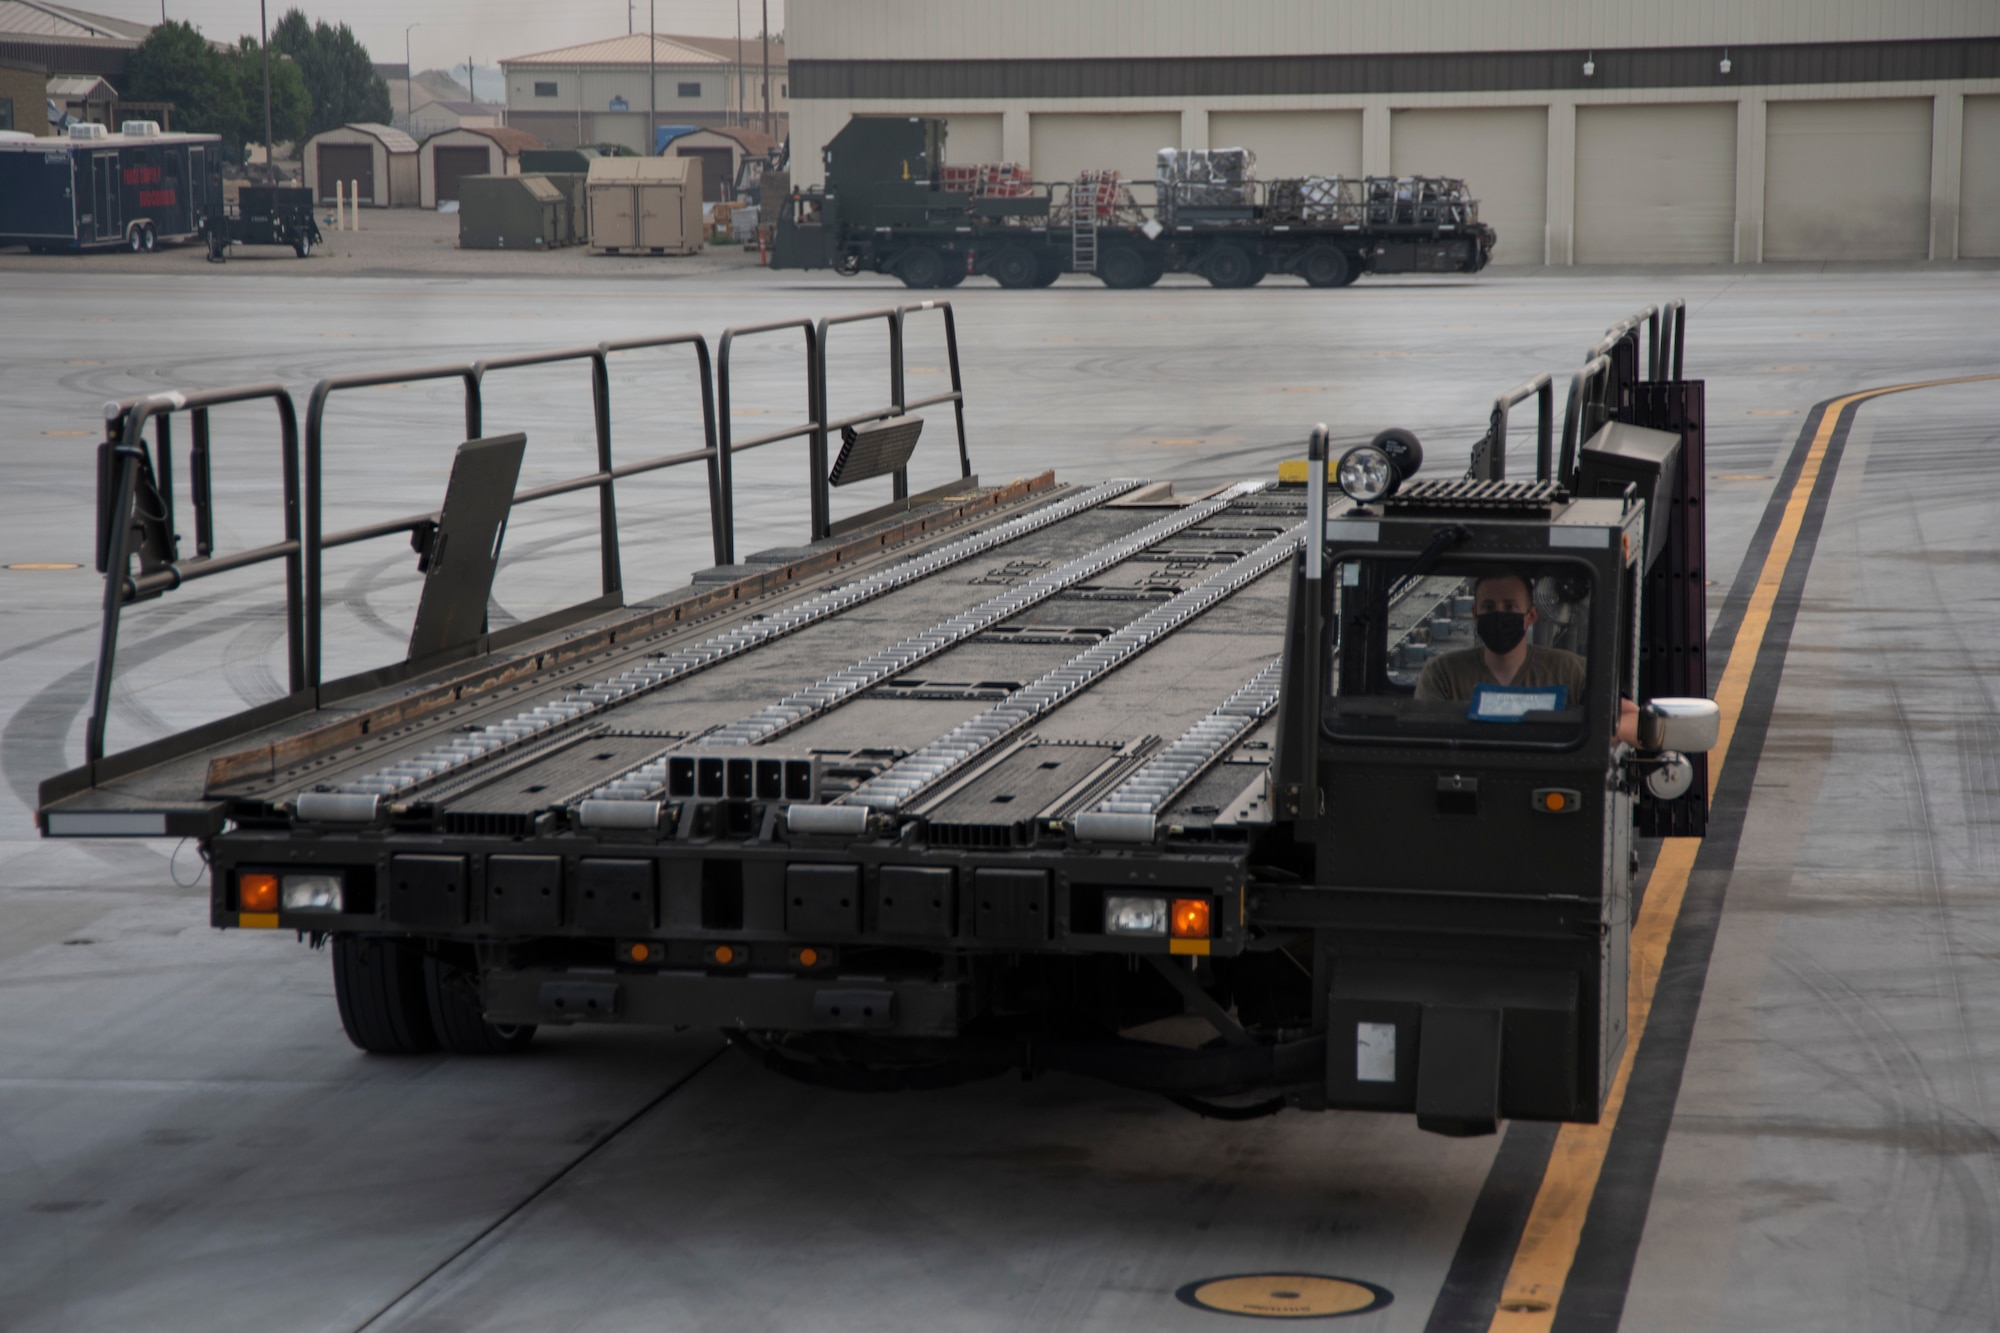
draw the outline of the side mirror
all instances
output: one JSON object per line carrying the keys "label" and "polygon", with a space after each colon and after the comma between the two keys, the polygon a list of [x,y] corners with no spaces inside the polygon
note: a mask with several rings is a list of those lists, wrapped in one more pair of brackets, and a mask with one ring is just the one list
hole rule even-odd
{"label": "side mirror", "polygon": [[1639,749],[1646,752],[1673,751],[1689,754],[1707,753],[1718,742],[1720,727],[1720,709],[1714,701],[1700,698],[1656,698],[1640,706],[1638,720]]}

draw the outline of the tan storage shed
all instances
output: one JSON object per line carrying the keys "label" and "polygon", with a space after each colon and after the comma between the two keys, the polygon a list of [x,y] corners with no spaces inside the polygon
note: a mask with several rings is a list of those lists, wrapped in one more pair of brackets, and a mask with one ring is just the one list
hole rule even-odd
{"label": "tan storage shed", "polygon": [[2000,258],[2000,95],[1965,96],[1962,149],[1959,255],[1963,258]]}
{"label": "tan storage shed", "polygon": [[591,246],[605,251],[688,254],[699,252],[703,243],[701,177],[697,159],[665,157],[613,157],[592,160],[587,180]]}
{"label": "tan storage shed", "polygon": [[420,207],[430,208],[459,199],[458,182],[463,178],[478,175],[521,175],[520,153],[544,148],[541,139],[524,131],[498,127],[463,127],[439,132],[424,141],[419,151],[419,187]]}
{"label": "tan storage shed", "polygon": [[704,127],[677,135],[665,146],[662,156],[695,159],[702,164],[701,194],[705,203],[713,203],[734,200],[735,184],[745,156],[765,156],[779,146],[779,141],[753,128],[723,127]]}
{"label": "tan storage shed", "polygon": [[1540,265],[1547,260],[1548,128],[1546,108],[1537,107],[1394,110],[1391,122],[1391,169],[1393,174],[1462,177],[1480,206],[1480,219],[1497,229],[1493,264]]}
{"label": "tan storage shed", "polygon": [[1736,106],[1731,102],[1670,105],[1579,106],[1576,113],[1574,262],[1582,264],[1623,263],[1730,263],[1734,257],[1736,149]]}
{"label": "tan storage shed", "polygon": [[1923,260],[1929,255],[1932,101],[1927,98],[1828,101],[1770,101],[1766,111],[1765,231],[1764,260]]}
{"label": "tan storage shed", "polygon": [[[1180,146],[1182,120],[1178,112],[1161,113],[1035,113],[1030,116],[1030,170],[1034,179],[1044,181],[1075,180],[1085,170],[1110,168],[1120,171],[1126,180],[1153,181],[1159,149]],[[947,140],[948,157],[952,148]]]}
{"label": "tan storage shed", "polygon": [[321,203],[332,205],[336,197],[336,183],[353,182],[362,205],[380,208],[417,206],[419,195],[418,144],[401,130],[377,123],[354,123],[328,130],[307,140],[302,150],[305,181],[314,188]]}
{"label": "tan storage shed", "polygon": [[1245,147],[1256,154],[1255,172],[1259,179],[1269,180],[1314,175],[1362,176],[1363,172],[1362,133],[1363,112],[1353,111],[1212,111],[1209,115],[1209,147]]}

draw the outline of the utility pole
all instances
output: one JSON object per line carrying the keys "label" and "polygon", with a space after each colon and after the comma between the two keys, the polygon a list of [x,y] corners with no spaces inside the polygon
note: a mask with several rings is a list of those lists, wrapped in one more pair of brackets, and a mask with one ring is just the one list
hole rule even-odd
{"label": "utility pole", "polygon": [[769,84],[770,61],[769,0],[763,0],[762,7],[763,16],[762,29],[762,84],[763,128],[766,135],[772,134],[771,103]]}
{"label": "utility pole", "polygon": [[738,44],[734,64],[734,70],[737,86],[737,110],[736,125],[741,126],[746,124],[744,97],[744,75],[742,17],[742,0],[737,0],[736,9],[737,22],[736,29],[736,39]]}
{"label": "utility pole", "polygon": [[414,94],[414,70],[411,61],[410,33],[415,26],[421,26],[420,21],[406,26],[406,129],[414,137],[413,103]]}
{"label": "utility pole", "polygon": [[263,63],[263,82],[267,181],[277,179],[274,154],[270,64],[267,9],[266,0],[260,0],[260,41]]}
{"label": "utility pole", "polygon": [[656,42],[655,0],[649,0],[649,115],[647,140],[645,152],[649,156],[656,155],[658,151],[657,99]]}
{"label": "utility pole", "polygon": [[469,100],[475,103],[477,102],[475,69],[472,56],[468,53],[467,67],[468,77],[467,81]]}

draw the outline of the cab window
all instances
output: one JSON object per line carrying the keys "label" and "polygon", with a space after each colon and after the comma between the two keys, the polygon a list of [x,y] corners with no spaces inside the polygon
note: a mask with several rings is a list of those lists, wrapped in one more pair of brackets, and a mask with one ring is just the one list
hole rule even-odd
{"label": "cab window", "polygon": [[1412,574],[1413,555],[1348,558],[1332,565],[1328,582],[1329,665],[1327,730],[1338,738],[1390,742],[1562,747],[1582,742],[1591,692],[1611,672],[1590,670],[1592,578],[1589,566],[1560,562],[1511,563],[1495,559],[1442,561]]}

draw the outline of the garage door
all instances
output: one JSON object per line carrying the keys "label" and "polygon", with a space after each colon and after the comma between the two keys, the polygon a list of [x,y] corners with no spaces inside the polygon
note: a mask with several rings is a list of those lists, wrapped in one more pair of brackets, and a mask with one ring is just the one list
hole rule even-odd
{"label": "garage door", "polygon": [[488,149],[476,146],[464,147],[450,147],[440,146],[434,149],[435,200],[440,203],[459,200],[459,181],[463,176],[488,174],[491,170],[491,155]]}
{"label": "garage door", "polygon": [[1542,264],[1546,258],[1547,118],[1544,107],[1393,111],[1392,115],[1391,169],[1395,174],[1462,177],[1480,204],[1480,218],[1498,232],[1492,261],[1498,264]]}
{"label": "garage door", "polygon": [[336,183],[358,182],[357,197],[363,202],[372,203],[375,195],[373,176],[373,150],[369,145],[323,144],[318,147],[318,165],[319,187],[322,202],[333,203],[336,197]]}
{"label": "garage door", "polygon": [[1031,174],[1039,181],[1075,180],[1083,170],[1109,168],[1120,170],[1128,180],[1154,180],[1158,150],[1178,146],[1181,122],[1179,113],[1089,114],[1048,113],[1030,116]]}
{"label": "garage door", "polygon": [[1362,169],[1362,114],[1358,111],[1332,112],[1215,112],[1210,114],[1208,141],[1211,147],[1243,147],[1255,152],[1257,177],[1267,180],[1314,175],[1360,176]]}
{"label": "garage door", "polygon": [[1963,257],[2000,258],[2000,96],[1979,96],[1964,98],[1959,255]]}
{"label": "garage door", "polygon": [[1932,107],[1929,99],[1769,102],[1767,112],[1764,259],[1771,260],[1925,259],[1928,254]]}
{"label": "garage door", "polygon": [[1575,260],[1579,263],[1667,262],[1726,263],[1734,258],[1736,119],[1733,103],[1578,107],[1576,127]]}
{"label": "garage door", "polygon": [[699,162],[702,179],[702,200],[709,203],[724,201],[732,197],[734,190],[734,153],[729,148],[709,148],[687,147],[676,149],[676,156],[695,159]]}
{"label": "garage door", "polygon": [[945,116],[947,126],[944,159],[948,165],[969,165],[1004,161],[1002,117],[996,114],[966,114]]}

